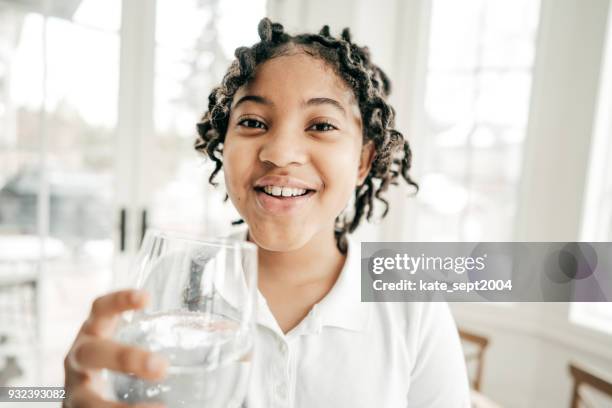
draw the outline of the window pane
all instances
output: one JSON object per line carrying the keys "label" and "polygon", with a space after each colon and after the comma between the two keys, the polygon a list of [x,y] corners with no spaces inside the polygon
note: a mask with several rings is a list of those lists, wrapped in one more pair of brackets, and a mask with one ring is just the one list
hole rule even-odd
{"label": "window pane", "polygon": [[539,2],[524,0],[510,2],[477,0],[458,2],[450,0],[433,0],[428,67],[425,97],[426,125],[428,129],[426,148],[422,158],[424,175],[421,181],[422,193],[416,197],[421,211],[418,216],[418,240],[511,240],[517,186],[522,159],[521,154],[528,113]]}
{"label": "window pane", "polygon": [[[587,197],[583,220],[583,234],[582,239],[586,241],[612,241],[612,160],[612,108],[612,51],[612,22],[608,21],[606,48],[601,69],[601,86],[593,137],[593,145],[591,152],[589,175],[588,183],[585,189]],[[572,322],[612,334],[612,303],[580,303],[572,304],[570,315]]]}
{"label": "window pane", "polygon": [[580,325],[592,328],[596,330],[605,332],[612,335],[612,303],[575,303],[571,305],[570,312],[570,320]]}
{"label": "window pane", "polygon": [[120,28],[121,18],[121,0],[106,0],[102,2],[98,0],[84,0],[80,1],[72,19],[76,23],[82,26],[99,29],[105,31],[118,32]]}

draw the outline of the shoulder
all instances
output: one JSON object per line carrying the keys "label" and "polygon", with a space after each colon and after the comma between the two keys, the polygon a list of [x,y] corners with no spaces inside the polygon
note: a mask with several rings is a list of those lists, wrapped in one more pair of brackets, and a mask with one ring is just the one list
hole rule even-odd
{"label": "shoulder", "polygon": [[[384,315],[384,321],[389,325],[394,326],[387,328],[398,330],[415,340],[421,337],[426,336],[444,335],[456,332],[456,325],[448,304],[445,302],[372,302],[368,303],[373,310],[374,315]],[[361,250],[361,241],[353,236],[347,235],[348,249],[347,263],[353,277],[357,276],[361,279],[361,269],[362,265]]]}

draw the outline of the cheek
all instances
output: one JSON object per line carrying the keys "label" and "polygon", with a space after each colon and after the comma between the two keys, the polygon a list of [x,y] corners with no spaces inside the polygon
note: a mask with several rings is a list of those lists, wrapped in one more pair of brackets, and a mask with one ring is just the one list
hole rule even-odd
{"label": "cheek", "polygon": [[351,145],[337,150],[332,154],[328,155],[326,160],[321,161],[320,166],[324,167],[325,181],[328,192],[328,199],[333,202],[334,211],[340,212],[346,205],[354,191],[356,184],[359,155],[356,147]]}
{"label": "cheek", "polygon": [[250,149],[243,144],[233,141],[231,137],[228,137],[223,148],[223,170],[227,192],[235,206],[239,206],[245,192],[244,190],[249,181],[245,177],[250,174],[249,167],[252,159],[248,156],[253,154],[253,149]]}

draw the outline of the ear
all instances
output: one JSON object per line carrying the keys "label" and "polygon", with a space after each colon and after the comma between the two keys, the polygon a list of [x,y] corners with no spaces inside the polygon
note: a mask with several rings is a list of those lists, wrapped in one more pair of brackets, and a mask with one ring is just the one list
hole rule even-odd
{"label": "ear", "polygon": [[374,144],[370,139],[366,144],[362,146],[358,171],[357,184],[358,186],[362,184],[370,171],[374,158],[375,152],[375,148]]}

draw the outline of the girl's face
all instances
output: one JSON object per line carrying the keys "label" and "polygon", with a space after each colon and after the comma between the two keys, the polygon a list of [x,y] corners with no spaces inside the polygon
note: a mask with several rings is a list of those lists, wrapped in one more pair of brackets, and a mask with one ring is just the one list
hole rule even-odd
{"label": "girl's face", "polygon": [[327,238],[332,235],[335,217],[345,208],[357,185],[362,183],[368,173],[374,150],[370,142],[362,149],[362,126],[359,108],[352,92],[325,63],[302,52],[276,57],[259,66],[252,81],[239,89],[234,96],[223,151],[224,176],[229,197],[249,227],[249,238],[264,249],[272,251],[288,251],[300,248],[316,236]]}

